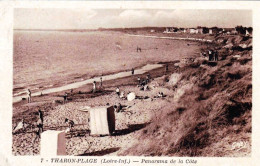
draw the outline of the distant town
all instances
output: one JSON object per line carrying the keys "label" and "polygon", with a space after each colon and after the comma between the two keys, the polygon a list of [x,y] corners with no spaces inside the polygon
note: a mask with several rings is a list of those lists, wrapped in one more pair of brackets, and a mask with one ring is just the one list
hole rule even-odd
{"label": "distant town", "polygon": [[37,31],[70,31],[77,32],[96,31],[119,31],[130,32],[145,31],[151,33],[156,33],[175,34],[182,34],[180,33],[187,34],[204,34],[215,35],[220,34],[235,35],[239,34],[248,36],[252,36],[253,28],[251,27],[244,27],[240,25],[233,28],[229,28],[211,27],[205,27],[199,26],[195,28],[189,28],[169,27],[146,27],[126,28],[108,28],[88,29],[13,29],[16,30]]}
{"label": "distant town", "polygon": [[114,30],[119,31],[123,30],[127,31],[129,30],[144,31],[148,31],[151,33],[156,33],[154,32],[161,33],[178,33],[197,34],[204,34],[215,35],[219,34],[236,35],[238,34],[251,36],[252,34],[253,28],[251,27],[244,27],[240,25],[233,28],[229,28],[211,27],[205,27],[199,26],[195,28],[187,28],[169,27],[149,27],[131,28],[114,28],[112,29],[100,28],[97,30]]}

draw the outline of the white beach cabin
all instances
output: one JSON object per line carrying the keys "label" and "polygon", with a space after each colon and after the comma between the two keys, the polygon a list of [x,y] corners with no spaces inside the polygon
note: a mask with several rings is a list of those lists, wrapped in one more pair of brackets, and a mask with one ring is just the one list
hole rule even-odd
{"label": "white beach cabin", "polygon": [[115,115],[113,106],[108,107],[104,106],[100,107],[94,107],[89,109],[90,117],[90,135],[94,136],[107,135],[111,135],[115,130]]}
{"label": "white beach cabin", "polygon": [[52,156],[62,155],[66,155],[66,142],[65,133],[64,131],[46,130],[48,131],[44,131],[41,135],[40,153],[41,156]]}

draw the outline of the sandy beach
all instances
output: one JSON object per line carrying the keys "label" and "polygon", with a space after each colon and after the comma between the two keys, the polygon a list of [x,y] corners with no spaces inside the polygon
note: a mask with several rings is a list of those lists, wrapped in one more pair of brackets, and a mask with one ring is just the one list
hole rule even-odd
{"label": "sandy beach", "polygon": [[[35,121],[36,117],[37,108],[41,108],[44,112],[44,129],[61,130],[65,130],[67,127],[64,121],[65,116],[75,122],[75,129],[73,137],[68,136],[67,149],[68,155],[118,155],[120,149],[125,149],[134,143],[136,134],[139,130],[145,127],[150,121],[152,116],[157,113],[154,111],[158,109],[167,102],[160,99],[153,100],[153,97],[157,95],[159,89],[149,92],[140,91],[140,89],[137,85],[137,76],[145,78],[146,73],[103,82],[105,90],[92,94],[90,85],[84,86],[73,90],[74,92],[69,94],[69,102],[65,104],[62,104],[63,100],[62,95],[65,92],[59,92],[33,98],[33,102],[28,104],[27,101],[22,101],[14,104],[14,125],[23,118],[24,118],[26,122]],[[116,132],[115,136],[97,137],[93,137],[89,136],[89,125],[87,121],[89,117],[88,112],[82,112],[81,109],[87,106],[93,107],[98,106],[104,106],[108,104],[113,105],[120,103],[129,109],[116,113]],[[19,155],[35,155],[39,154],[39,141],[33,142],[32,139],[36,138],[35,129],[28,128],[26,134],[17,132],[13,138],[14,143],[13,150],[14,154]],[[126,92],[134,92],[141,98],[132,102],[118,98],[115,92],[115,88],[120,85],[120,90]],[[163,83],[165,72],[165,68],[161,66],[161,68],[150,71],[151,75],[154,79],[154,84],[158,87],[157,83],[159,82]],[[169,90],[162,88],[161,90],[166,94],[173,94]],[[175,70],[173,63],[171,63],[173,65],[168,69]]]}

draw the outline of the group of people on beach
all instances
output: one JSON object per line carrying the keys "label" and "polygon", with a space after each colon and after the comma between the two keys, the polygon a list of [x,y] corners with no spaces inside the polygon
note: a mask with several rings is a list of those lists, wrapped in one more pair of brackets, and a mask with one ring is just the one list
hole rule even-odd
{"label": "group of people on beach", "polygon": [[219,57],[217,49],[212,50],[214,49],[208,49],[208,51],[206,52],[202,52],[201,55],[205,57],[208,56],[208,60],[211,61],[218,61],[219,59]]}
{"label": "group of people on beach", "polygon": [[15,132],[23,130],[21,131],[24,132],[25,132],[27,127],[31,127],[31,130],[34,125],[35,127],[36,125],[36,136],[33,142],[37,141],[36,140],[41,138],[41,134],[43,131],[43,112],[39,108],[37,112],[37,116],[36,120],[37,118],[36,124],[35,122],[33,126],[32,124],[31,125],[25,122],[24,118],[22,118],[22,119],[13,129],[13,133],[17,133]]}
{"label": "group of people on beach", "polygon": [[[42,110],[40,109],[38,109],[36,118],[37,120],[35,124],[36,124],[36,130],[35,132],[36,136],[33,142],[35,143],[36,140],[41,138],[41,134],[42,134],[44,130],[43,131],[44,123],[44,115]],[[26,130],[26,124],[24,120],[24,117],[18,124],[18,125],[14,127],[14,132],[18,130],[16,129],[22,129],[23,132],[27,131]],[[67,124],[68,128],[66,131],[71,131],[74,126],[74,122],[73,121],[66,118],[65,119],[65,123]],[[31,125],[32,128],[35,125]]]}
{"label": "group of people on beach", "polygon": [[152,77],[151,79],[151,76],[149,72],[144,79],[141,79],[139,76],[137,79],[138,83],[138,87],[142,87],[139,89],[143,90],[147,90],[148,88],[147,84],[151,81]]}
{"label": "group of people on beach", "polygon": [[[95,81],[93,81],[92,85],[93,85],[92,89],[92,93],[95,93],[97,89],[97,82]],[[103,79],[101,75],[100,80],[100,88],[104,87],[103,86]],[[135,70],[133,67],[131,70],[131,74],[134,75],[135,74]]]}
{"label": "group of people on beach", "polygon": [[142,49],[141,48],[137,46],[137,52],[141,52]]}
{"label": "group of people on beach", "polygon": [[[41,134],[43,131],[43,113],[41,109],[38,109],[37,114],[36,126],[37,128],[36,134],[37,136],[34,141],[38,138],[41,138]],[[139,76],[137,79],[139,88],[140,86],[142,90],[144,90],[146,85],[150,82],[151,78],[151,74],[147,74],[145,78],[141,79]],[[69,131],[74,127],[74,123],[73,121],[66,118],[65,121],[69,129],[68,131]],[[29,88],[27,91],[27,97],[28,103],[31,103],[32,92]],[[121,92],[118,86],[116,89],[116,93],[120,98],[124,98],[124,92]],[[63,96],[64,100],[63,104],[67,103],[69,94],[66,91]],[[93,86],[92,93],[96,93],[97,89],[97,82],[95,81],[93,81]],[[123,108],[119,102],[118,106],[114,107],[117,112]],[[104,86],[103,85],[103,79],[101,75],[100,80],[100,87]],[[134,75],[134,68],[131,69],[131,74]],[[168,65],[167,65],[166,69],[167,71],[168,69]],[[72,94],[72,89],[71,92]]]}

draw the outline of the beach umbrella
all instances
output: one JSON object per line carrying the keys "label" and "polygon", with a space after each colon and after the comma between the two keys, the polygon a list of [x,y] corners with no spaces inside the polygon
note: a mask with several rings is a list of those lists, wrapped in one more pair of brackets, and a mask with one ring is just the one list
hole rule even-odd
{"label": "beach umbrella", "polygon": [[128,94],[127,97],[128,102],[129,101],[133,101],[134,100],[136,96],[134,92],[132,92]]}

